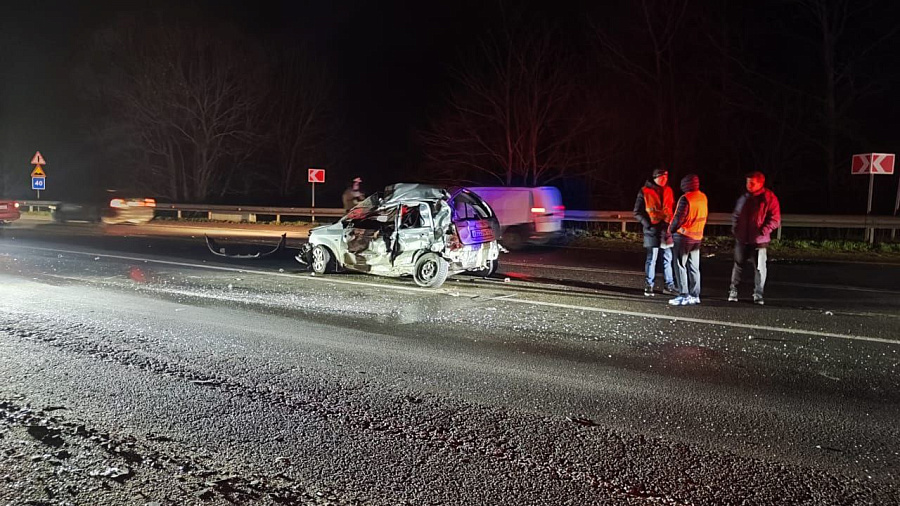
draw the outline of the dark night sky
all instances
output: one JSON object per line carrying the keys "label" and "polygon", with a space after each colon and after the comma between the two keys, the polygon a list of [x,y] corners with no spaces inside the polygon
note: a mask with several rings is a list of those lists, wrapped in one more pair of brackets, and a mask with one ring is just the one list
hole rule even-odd
{"label": "dark night sky", "polygon": [[[422,124],[429,103],[441,98],[446,89],[443,78],[447,60],[454,60],[479,31],[478,2],[446,2],[444,6],[412,1],[383,3],[358,0],[346,2],[197,2],[193,5],[212,16],[232,21],[261,38],[284,39],[306,43],[324,58],[334,74],[343,110],[348,149],[345,166],[356,168],[374,187],[393,179],[391,175],[406,159],[411,129]],[[7,61],[0,61],[3,82],[0,119],[15,125],[15,143],[7,157],[21,161],[23,173],[31,170],[28,161],[35,150],[40,149],[48,160],[48,198],[59,198],[57,191],[69,185],[68,173],[81,173],[92,160],[81,141],[78,120],[81,110],[69,74],[73,58],[92,32],[108,24],[121,12],[168,9],[167,2],[94,1],[90,2],[22,2],[5,5],[0,23]],[[96,168],[99,178],[115,172],[115,167]]]}
{"label": "dark night sky", "polygon": [[[325,60],[338,84],[337,92],[344,120],[341,139],[346,148],[341,165],[330,175],[342,181],[357,174],[364,177],[369,190],[407,175],[418,162],[411,136],[441,104],[449,88],[449,68],[474,49],[478,39],[496,22],[496,3],[465,0],[444,2],[351,0],[331,2],[206,0],[189,4],[211,17],[230,21],[261,39],[305,43]],[[39,148],[48,160],[48,199],[61,199],[88,174],[100,187],[115,179],[116,166],[99,166],[83,134],[84,118],[91,117],[78,97],[71,73],[72,63],[94,32],[112,23],[122,12],[165,11],[184,4],[175,0],[143,1],[88,0],[80,2],[40,1],[5,1],[0,11],[0,121],[8,138],[0,137],[0,167],[8,172],[11,165],[16,171],[14,186],[3,190],[12,197],[32,196],[26,185],[30,156]],[[601,23],[615,29],[615,6],[584,1],[525,2],[515,4],[558,27],[582,30],[588,26],[586,12],[602,10]],[[893,118],[900,110],[895,99],[860,105],[886,125],[874,133],[874,139],[889,148],[896,145],[897,123]],[[815,59],[799,61],[782,60],[783,54],[764,30],[747,41],[756,53],[776,67],[811,66]],[[796,22],[800,31],[802,24],[790,19],[772,19],[769,26],[782,28]],[[798,80],[806,79],[805,72],[795,72]]]}

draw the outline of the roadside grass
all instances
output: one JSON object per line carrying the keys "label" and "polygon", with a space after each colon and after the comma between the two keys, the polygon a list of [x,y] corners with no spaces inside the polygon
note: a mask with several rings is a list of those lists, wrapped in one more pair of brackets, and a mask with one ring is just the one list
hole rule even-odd
{"label": "roadside grass", "polygon": [[[780,239],[772,241],[769,246],[770,258],[783,259],[830,259],[839,260],[900,262],[900,242],[878,242],[871,244],[863,241],[841,240]],[[566,229],[562,243],[568,246],[595,248],[603,250],[628,251],[643,252],[643,235],[639,232],[624,231]],[[719,256],[732,254],[735,240],[729,236],[714,236],[703,238],[703,254]]]}

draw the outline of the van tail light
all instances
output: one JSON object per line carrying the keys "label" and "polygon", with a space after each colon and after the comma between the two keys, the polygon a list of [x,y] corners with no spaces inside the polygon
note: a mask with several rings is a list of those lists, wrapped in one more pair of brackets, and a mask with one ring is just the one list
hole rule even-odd
{"label": "van tail light", "polygon": [[531,212],[537,214],[542,214],[546,212],[546,209],[542,207],[533,207],[532,209],[531,207]]}
{"label": "van tail light", "polygon": [[144,199],[144,206],[149,207],[156,207],[156,203],[155,199],[151,198],[148,198]]}
{"label": "van tail light", "polygon": [[117,198],[111,200],[109,206],[112,208],[122,208],[127,207],[127,206],[126,202],[122,199]]}
{"label": "van tail light", "polygon": [[558,205],[553,208],[557,211],[563,211],[565,210],[565,206],[561,205]]}
{"label": "van tail light", "polygon": [[15,208],[19,208],[20,207],[20,203],[16,202],[13,203],[13,204]]}

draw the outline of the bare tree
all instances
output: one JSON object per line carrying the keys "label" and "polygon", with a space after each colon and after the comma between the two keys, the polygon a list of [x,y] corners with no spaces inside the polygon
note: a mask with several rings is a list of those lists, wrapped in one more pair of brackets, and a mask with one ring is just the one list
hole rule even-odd
{"label": "bare tree", "polygon": [[199,24],[173,24],[141,18],[140,23],[133,19],[124,21],[97,37],[97,46],[103,60],[99,74],[98,96],[108,105],[112,120],[111,127],[127,138],[131,165],[137,168],[135,180],[157,194],[179,200],[200,201],[225,194],[234,170],[238,170],[252,151],[254,136],[254,121],[259,115],[262,94],[259,56],[244,39],[226,29],[212,28]]}
{"label": "bare tree", "polygon": [[290,195],[297,184],[305,181],[306,169],[311,166],[326,166],[329,161],[328,147],[335,137],[337,118],[331,106],[331,83],[324,65],[312,58],[307,50],[294,48],[281,52],[273,63],[269,89],[268,108],[264,123],[277,156],[276,177],[271,179],[281,198]]}
{"label": "bare tree", "polygon": [[847,116],[860,99],[869,95],[879,87],[879,80],[870,77],[861,79],[863,63],[880,46],[900,33],[900,26],[893,23],[885,31],[874,31],[867,21],[866,27],[874,36],[869,38],[848,37],[848,28],[866,16],[873,16],[873,8],[879,3],[874,0],[794,0],[801,8],[817,33],[812,42],[817,49],[822,67],[821,80],[822,85],[818,98],[818,111],[823,133],[812,138],[824,157],[829,200],[833,202],[839,195],[840,175],[838,171],[838,160],[849,160],[848,154],[838,156],[838,146],[841,135],[845,137],[850,134],[845,127]]}
{"label": "bare tree", "polygon": [[652,105],[655,120],[652,137],[656,142],[655,152],[658,164],[671,166],[680,158],[677,152],[683,145],[679,134],[683,124],[678,110],[681,97],[677,85],[675,43],[684,22],[689,0],[640,0],[629,4],[635,10],[631,12],[630,29],[625,37],[615,38],[609,35],[610,29],[595,24],[594,30],[595,38],[599,46],[602,65],[624,77],[637,90],[642,91]]}
{"label": "bare tree", "polygon": [[583,109],[578,107],[578,83],[572,72],[572,61],[556,36],[547,30],[529,29],[519,20],[504,19],[501,30],[481,39],[478,54],[453,72],[456,84],[443,115],[432,121],[430,128],[422,134],[426,157],[437,170],[436,177],[444,180],[469,183],[491,181],[505,186],[518,182],[533,185],[546,183],[567,174],[585,170],[589,157],[578,143],[587,133],[591,125]]}

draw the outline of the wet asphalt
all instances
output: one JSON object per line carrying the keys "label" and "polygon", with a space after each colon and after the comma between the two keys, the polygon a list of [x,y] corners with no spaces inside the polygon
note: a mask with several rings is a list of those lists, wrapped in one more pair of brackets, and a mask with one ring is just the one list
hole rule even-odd
{"label": "wet asphalt", "polygon": [[[730,265],[727,259],[703,258],[703,305],[670,308],[661,294],[649,299],[641,294],[641,255],[572,249],[543,249],[503,255],[500,273],[491,279],[456,276],[438,290],[420,290],[408,279],[386,279],[353,274],[312,276],[291,259],[291,250],[259,261],[228,260],[209,253],[201,234],[173,237],[158,228],[41,225],[5,228],[0,237],[0,483],[0,504],[899,504],[900,431],[897,427],[900,378],[900,266],[825,262],[772,262],[766,307],[724,301]],[[271,239],[244,238],[240,244],[273,244]]]}

